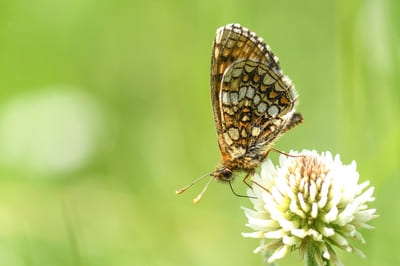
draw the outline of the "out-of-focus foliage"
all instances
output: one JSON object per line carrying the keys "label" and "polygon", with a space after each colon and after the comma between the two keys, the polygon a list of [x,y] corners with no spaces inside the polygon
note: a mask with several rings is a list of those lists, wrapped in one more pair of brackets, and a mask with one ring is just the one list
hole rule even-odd
{"label": "out-of-focus foliage", "polygon": [[[377,227],[374,231],[364,233],[368,244],[362,248],[368,260],[339,252],[340,259],[347,265],[400,265],[396,242],[400,240],[400,221],[398,189],[400,185],[400,32],[400,3],[394,0],[338,1],[93,1],[86,0],[56,1],[5,0],[0,4],[0,265],[14,266],[25,265],[99,265],[261,265],[262,257],[251,253],[258,243],[241,236],[246,219],[239,206],[249,205],[248,200],[234,197],[227,185],[212,184],[201,203],[195,207],[191,201],[202,187],[202,183],[180,196],[175,196],[175,190],[214,168],[218,162],[219,156],[210,103],[209,76],[211,46],[216,28],[228,23],[237,22],[260,34],[279,57],[283,70],[294,81],[300,95],[299,110],[307,122],[280,138],[275,147],[283,151],[309,149],[340,153],[344,162],[357,161],[362,180],[369,179],[376,188],[376,207],[381,217],[372,223]],[[280,265],[302,264],[295,255],[281,261]],[[244,193],[245,187],[238,177],[234,185],[238,192]]]}

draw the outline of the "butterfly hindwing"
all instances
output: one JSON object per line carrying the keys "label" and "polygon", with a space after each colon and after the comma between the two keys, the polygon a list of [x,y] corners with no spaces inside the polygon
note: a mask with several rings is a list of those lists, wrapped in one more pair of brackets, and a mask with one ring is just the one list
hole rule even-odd
{"label": "butterfly hindwing", "polygon": [[224,144],[228,153],[234,158],[241,156],[243,152],[266,143],[272,143],[285,124],[286,116],[290,116],[296,102],[297,96],[289,79],[282,79],[279,73],[275,73],[267,66],[263,63],[248,59],[242,59],[231,64],[225,72],[220,85],[219,104],[222,133]]}

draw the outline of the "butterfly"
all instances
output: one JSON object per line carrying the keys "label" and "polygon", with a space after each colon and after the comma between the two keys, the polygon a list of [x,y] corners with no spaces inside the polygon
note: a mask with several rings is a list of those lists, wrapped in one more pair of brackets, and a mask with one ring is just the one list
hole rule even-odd
{"label": "butterfly", "polygon": [[[295,113],[298,95],[290,79],[284,75],[279,65],[279,59],[272,52],[269,46],[265,44],[263,39],[239,24],[229,24],[218,29],[215,36],[212,50],[210,84],[212,105],[220,152],[222,157],[220,165],[210,175],[212,176],[204,189],[194,201],[198,202],[211,180],[215,179],[224,182],[232,182],[235,172],[243,171],[247,173],[243,181],[249,186],[246,180],[267,156],[277,138],[294,127],[303,122],[303,116],[299,113]],[[178,195],[198,181],[200,177],[187,187],[177,191]]]}

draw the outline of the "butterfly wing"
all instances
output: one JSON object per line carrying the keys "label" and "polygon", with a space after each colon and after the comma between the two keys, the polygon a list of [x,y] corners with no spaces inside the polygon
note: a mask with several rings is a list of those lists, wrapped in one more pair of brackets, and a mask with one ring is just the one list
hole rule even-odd
{"label": "butterfly wing", "polygon": [[230,153],[227,149],[228,147],[223,137],[225,129],[222,125],[222,112],[220,104],[221,92],[222,87],[221,84],[222,78],[227,69],[236,61],[243,59],[251,59],[263,63],[270,64],[279,69],[279,66],[268,46],[266,46],[262,38],[257,37],[255,33],[251,32],[247,29],[242,27],[238,24],[229,24],[218,29],[216,33],[213,45],[211,64],[211,75],[210,79],[211,95],[214,117],[215,124],[218,136],[218,141],[220,150],[224,159],[230,159]]}
{"label": "butterfly wing", "polygon": [[296,119],[292,120],[293,113],[297,98],[297,94],[289,78],[285,77],[279,67],[278,59],[260,37],[237,24],[230,24],[217,30],[216,36],[214,41],[211,68],[211,94],[214,116],[220,150],[224,160],[233,160],[245,156],[261,156],[272,142],[282,133],[302,121],[301,115],[295,115]]}

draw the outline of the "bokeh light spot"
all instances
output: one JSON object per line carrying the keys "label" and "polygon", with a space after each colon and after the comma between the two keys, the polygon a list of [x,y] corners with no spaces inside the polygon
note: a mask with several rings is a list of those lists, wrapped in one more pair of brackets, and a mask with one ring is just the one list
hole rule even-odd
{"label": "bokeh light spot", "polygon": [[64,86],[58,86],[35,93],[26,94],[10,100],[0,110],[0,162],[6,165],[29,171],[33,170],[49,174],[66,172],[74,170],[85,165],[95,150],[100,136],[102,122],[99,108],[93,97],[77,89]]}

